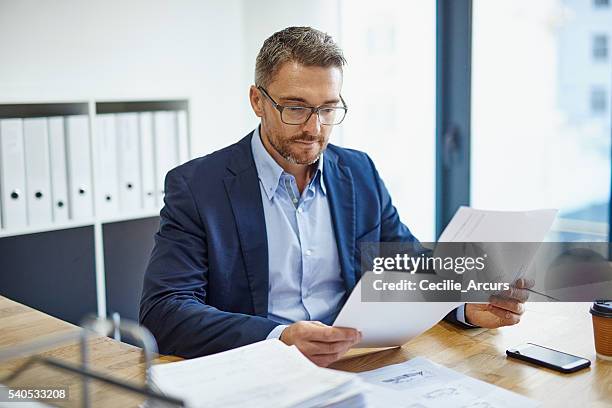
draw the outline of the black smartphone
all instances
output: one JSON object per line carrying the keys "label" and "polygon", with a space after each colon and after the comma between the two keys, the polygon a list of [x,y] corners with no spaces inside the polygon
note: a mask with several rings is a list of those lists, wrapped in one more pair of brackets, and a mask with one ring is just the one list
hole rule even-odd
{"label": "black smartphone", "polygon": [[590,360],[531,343],[526,343],[519,346],[511,348],[506,351],[507,356],[513,358],[525,361],[551,369],[564,373],[571,373],[590,366]]}

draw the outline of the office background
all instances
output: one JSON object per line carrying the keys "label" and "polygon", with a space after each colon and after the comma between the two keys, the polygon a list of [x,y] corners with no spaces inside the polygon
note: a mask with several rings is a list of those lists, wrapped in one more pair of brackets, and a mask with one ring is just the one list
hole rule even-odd
{"label": "office background", "polygon": [[[92,196],[101,191],[105,175],[101,139],[100,114],[112,114],[135,123],[144,111],[154,118],[172,111],[169,145],[174,147],[177,162],[206,154],[236,141],[258,124],[247,100],[256,55],[265,37],[289,25],[310,25],[334,35],[348,59],[343,94],[350,108],[346,121],[334,131],[334,143],[368,152],[374,159],[404,221],[422,241],[434,241],[460,204],[489,209],[560,208],[561,212],[549,240],[609,240],[610,223],[612,62],[611,58],[612,6],[608,0],[496,0],[403,2],[237,0],[221,1],[20,1],[0,0],[0,116],[4,118],[65,117],[65,130],[76,115],[85,115],[84,137],[89,138]],[[157,201],[147,207],[144,186],[135,206],[104,214],[96,197],[91,196],[91,213],[58,221],[51,209],[51,222],[38,221],[39,211],[30,209],[27,222],[14,227],[3,210],[0,234],[0,293],[76,324],[85,313],[113,314],[136,318],[141,280],[157,225],[161,199],[160,174],[164,168],[153,150],[155,169],[134,168],[140,178],[152,170]],[[160,143],[155,121],[150,139]],[[0,181],[3,198],[12,192]],[[66,129],[67,153],[70,157],[70,133]],[[67,156],[67,174],[75,163]],[[2,157],[1,168],[11,161]],[[142,164],[143,147],[138,144]]]}

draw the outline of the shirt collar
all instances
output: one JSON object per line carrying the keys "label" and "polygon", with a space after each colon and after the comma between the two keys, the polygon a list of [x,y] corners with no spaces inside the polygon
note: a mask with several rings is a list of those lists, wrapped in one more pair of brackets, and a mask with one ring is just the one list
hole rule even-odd
{"label": "shirt collar", "polygon": [[[259,179],[262,182],[266,195],[270,201],[273,198],[280,181],[281,175],[286,174],[282,168],[267,151],[262,143],[259,128],[259,126],[254,130],[251,142],[251,147]],[[311,184],[316,187],[316,182],[321,186],[321,190],[326,196],[326,188],[323,179],[323,154],[321,154],[317,164],[317,169]]]}
{"label": "shirt collar", "polygon": [[324,153],[321,153],[321,154],[318,160],[317,166],[317,170],[315,174],[315,178],[314,182],[319,184],[321,188],[322,193],[325,195],[327,194],[325,184],[323,178],[323,167],[324,161],[323,157]]}

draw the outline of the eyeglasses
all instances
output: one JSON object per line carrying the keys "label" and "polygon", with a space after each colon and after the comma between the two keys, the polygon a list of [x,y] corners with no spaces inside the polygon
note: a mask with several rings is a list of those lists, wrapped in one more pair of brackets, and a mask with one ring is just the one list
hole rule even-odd
{"label": "eyeglasses", "polygon": [[336,125],[341,123],[345,118],[348,108],[341,95],[340,98],[343,106],[323,106],[315,107],[293,106],[280,105],[273,99],[263,87],[259,86],[258,89],[270,100],[273,105],[279,112],[281,116],[281,121],[286,124],[293,125],[301,125],[306,123],[312,115],[316,113],[321,124],[324,125]]}

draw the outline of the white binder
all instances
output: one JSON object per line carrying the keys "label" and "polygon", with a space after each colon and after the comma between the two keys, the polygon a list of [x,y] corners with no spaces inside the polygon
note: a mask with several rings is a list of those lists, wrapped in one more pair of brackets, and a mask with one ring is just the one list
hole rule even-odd
{"label": "white binder", "polygon": [[183,163],[189,160],[189,146],[188,129],[187,112],[183,110],[181,111],[177,111],[177,122],[178,142],[179,162]]}
{"label": "white binder", "polygon": [[116,121],[118,153],[120,211],[125,212],[132,212],[137,211],[142,208],[142,189],[140,171],[140,156],[139,152],[140,146],[138,124],[138,113],[123,113],[116,115]]}
{"label": "white binder", "polygon": [[64,127],[64,117],[48,117],[49,143],[50,162],[51,172],[51,196],[53,220],[55,223],[66,222],[69,218],[68,193],[67,181],[66,158],[66,151]]}
{"label": "white binder", "polygon": [[26,180],[28,220],[28,224],[32,226],[47,225],[52,223],[51,189],[50,174],[49,145],[47,123],[47,118],[27,118],[23,120],[24,141],[24,145],[26,169]]}
{"label": "white binder", "polygon": [[90,141],[88,115],[75,115],[66,117],[66,133],[68,177],[70,217],[74,220],[80,220],[93,217],[93,202],[92,187]]}
{"label": "white binder", "polygon": [[139,117],[140,141],[141,177],[143,209],[155,209],[157,206],[155,169],[154,150],[153,123],[153,116],[151,112],[142,112]]}
{"label": "white binder", "polygon": [[26,188],[25,165],[23,134],[23,124],[22,119],[5,119],[0,121],[0,178],[1,198],[3,221],[3,227],[6,229],[14,229],[26,226],[27,222]]}
{"label": "white binder", "polygon": [[178,155],[176,112],[172,111],[159,111],[154,113],[154,123],[156,171],[157,194],[159,202],[162,203],[164,191],[164,183],[167,172],[176,166],[179,160]]}
{"label": "white binder", "polygon": [[101,114],[96,116],[96,149],[93,150],[97,153],[96,160],[98,184],[96,184],[96,210],[98,215],[105,216],[111,216],[116,215],[119,210],[118,169],[118,157],[116,126],[114,114]]}

